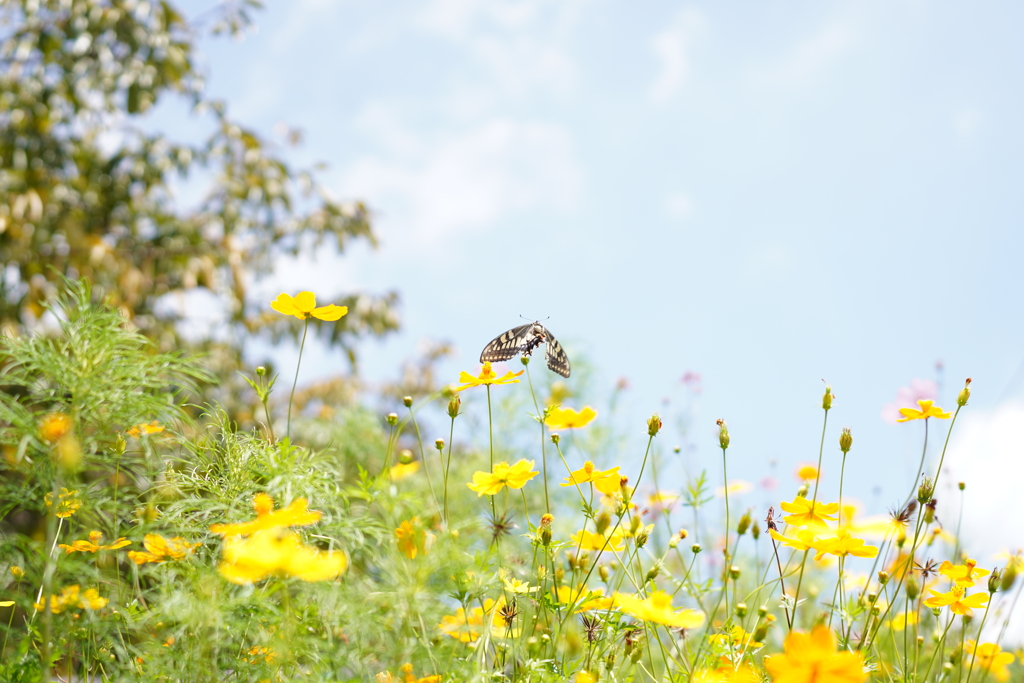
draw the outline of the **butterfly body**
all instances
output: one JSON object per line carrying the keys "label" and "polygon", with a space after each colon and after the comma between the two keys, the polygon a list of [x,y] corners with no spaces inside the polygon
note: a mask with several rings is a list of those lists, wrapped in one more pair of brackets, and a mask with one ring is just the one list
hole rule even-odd
{"label": "butterfly body", "polygon": [[495,338],[484,347],[480,357],[480,362],[495,362],[508,360],[521,353],[525,356],[530,356],[542,344],[547,344],[546,361],[549,369],[565,378],[570,376],[570,363],[561,345],[539,321],[531,323],[513,328]]}

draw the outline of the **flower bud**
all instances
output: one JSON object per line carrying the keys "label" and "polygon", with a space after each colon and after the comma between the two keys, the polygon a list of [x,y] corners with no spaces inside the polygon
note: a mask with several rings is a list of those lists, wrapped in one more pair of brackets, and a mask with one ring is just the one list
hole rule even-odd
{"label": "flower bud", "polygon": [[850,427],[843,427],[839,440],[840,449],[844,454],[848,453],[852,446],[853,440]]}
{"label": "flower bud", "polygon": [[718,419],[716,423],[719,427],[719,440],[720,446],[723,450],[728,448],[731,441],[726,421],[722,419]]}
{"label": "flower bud", "polygon": [[797,496],[802,498],[806,498],[808,491],[809,493],[809,488],[807,484],[804,484],[798,489]]}
{"label": "flower bud", "polygon": [[459,415],[461,404],[461,399],[459,395],[455,395],[449,400],[447,408],[447,413],[450,418],[453,419]]}
{"label": "flower bud", "polygon": [[[952,673],[954,669],[954,665],[950,662],[945,662],[943,665],[943,672],[944,670],[943,678],[948,676]],[[938,616],[938,614],[935,615]],[[934,610],[937,611],[939,610]]]}
{"label": "flower bud", "polygon": [[46,416],[40,421],[39,430],[39,434],[43,441],[50,443],[55,443],[72,431],[74,426],[71,417],[61,412],[55,412]]}
{"label": "flower bud", "polygon": [[886,585],[890,577],[889,573],[883,570],[878,572],[877,577],[880,585]]}
{"label": "flower bud", "polygon": [[1001,577],[1002,571],[996,567],[992,572],[988,578],[987,586],[989,594],[993,594],[999,590],[1001,582]]}
{"label": "flower bud", "polygon": [[744,603],[741,602],[736,605],[735,610],[736,616],[740,618],[744,618],[748,612],[748,606]]}
{"label": "flower bud", "polygon": [[552,531],[550,526],[542,526],[540,530],[540,539],[542,544],[546,547],[550,545],[552,538]]}
{"label": "flower bud", "polygon": [[907,598],[912,601],[917,598],[921,591],[920,585],[913,575],[908,575],[905,585],[905,590]]}
{"label": "flower bud", "polygon": [[698,543],[696,543],[691,546],[691,549],[692,553],[697,554],[701,552],[702,550],[702,546]]}
{"label": "flower bud", "polygon": [[388,425],[393,426],[397,424],[398,420],[398,415],[395,413],[389,413],[386,417],[386,421]]}
{"label": "flower bud", "polygon": [[877,599],[877,593],[873,592],[868,592],[866,595],[867,601],[868,599],[868,604],[873,604]]}
{"label": "flower bud", "polygon": [[554,575],[556,583],[560,583],[564,581],[565,573],[564,569],[559,567],[555,569]]}
{"label": "flower bud", "polygon": [[644,547],[648,541],[654,525],[648,525],[636,533],[635,538],[636,545],[638,549]]}
{"label": "flower bud", "polygon": [[825,392],[824,392],[822,400],[822,408],[827,411],[831,409],[834,396],[832,393],[830,386],[826,384]]}
{"label": "flower bud", "polygon": [[1019,563],[1015,558],[1011,558],[1004,570],[1003,569],[1000,586],[1000,590],[1007,591],[1014,585],[1019,569]]}
{"label": "flower bud", "polygon": [[751,511],[748,509],[741,517],[737,525],[737,534],[742,537],[750,527],[752,522]]}
{"label": "flower bud", "polygon": [[741,575],[741,571],[739,567],[735,565],[730,565],[728,573],[730,579],[735,580],[739,579]]}
{"label": "flower bud", "polygon": [[528,366],[530,362],[530,356],[529,356],[524,355],[520,357],[520,361],[523,366]]}
{"label": "flower bud", "polygon": [[958,487],[960,491],[964,491],[965,489],[965,482],[959,482],[958,485]]}
{"label": "flower bud", "polygon": [[754,540],[757,541],[759,538],[761,532],[760,529],[759,524],[753,524],[751,528],[751,533]]}
{"label": "flower bud", "polygon": [[413,398],[410,396],[406,396],[402,399],[404,407],[410,408],[413,404]]}
{"label": "flower bud", "polygon": [[647,422],[649,436],[653,437],[656,436],[662,427],[662,422],[658,414],[653,414]]}
{"label": "flower bud", "polygon": [[57,463],[64,469],[70,471],[77,470],[82,460],[82,452],[80,444],[77,438],[73,433],[69,433],[57,441],[55,453]]}
{"label": "flower bud", "polygon": [[598,573],[600,577],[603,582],[607,583],[610,576],[610,568],[606,565],[600,565],[598,568]]}
{"label": "flower bud", "polygon": [[577,568],[581,571],[585,570],[589,564],[590,555],[588,551],[584,551],[579,554],[577,561]]}
{"label": "flower bud", "polygon": [[643,647],[639,642],[630,655],[631,663],[635,664],[641,659],[644,653]]}
{"label": "flower bud", "polygon": [[929,477],[925,476],[918,490],[917,500],[921,505],[928,503],[931,499],[934,492],[934,481]]}
{"label": "flower bud", "polygon": [[766,608],[762,607],[758,611],[759,617],[761,617],[763,621],[758,625],[753,634],[752,641],[757,642],[762,642],[766,637],[771,626],[776,620],[774,615],[768,614]]}
{"label": "flower bud", "polygon": [[552,433],[550,436],[552,442],[557,446],[560,442],[560,435],[557,433]]}
{"label": "flower bud", "polygon": [[597,517],[595,521],[596,529],[598,534],[603,535],[610,525],[611,521],[610,515],[607,510],[603,510]]}
{"label": "flower bud", "polygon": [[443,450],[445,446],[445,440],[442,438],[437,438],[435,441],[435,448],[439,451],[443,451]]}
{"label": "flower bud", "polygon": [[930,524],[934,522],[936,505],[937,503],[936,499],[932,498],[931,500],[924,504],[924,520],[926,524]]}
{"label": "flower bud", "polygon": [[256,367],[256,375],[261,377],[266,375],[266,367],[262,365]]}
{"label": "flower bud", "polygon": [[650,582],[655,580],[659,574],[661,569],[661,562],[656,562],[649,570],[646,575],[646,582]]}
{"label": "flower bud", "polygon": [[763,619],[767,616],[768,612],[767,607],[763,605],[762,606],[758,608],[758,615],[759,619]]}
{"label": "flower bud", "polygon": [[970,397],[970,391],[969,386],[971,382],[971,378],[967,378],[965,384],[964,388],[959,392],[957,399],[957,405],[961,407],[966,405]]}
{"label": "flower bud", "polygon": [[403,449],[399,452],[398,459],[401,464],[408,464],[412,462],[414,458],[414,455],[412,451],[408,449]]}

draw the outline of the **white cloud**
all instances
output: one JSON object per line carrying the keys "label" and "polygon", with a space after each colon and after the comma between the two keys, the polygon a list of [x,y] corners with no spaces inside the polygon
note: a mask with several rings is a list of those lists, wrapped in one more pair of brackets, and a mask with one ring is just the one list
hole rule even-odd
{"label": "white cloud", "polygon": [[675,95],[688,78],[691,70],[691,63],[689,54],[693,41],[704,30],[706,23],[703,15],[694,8],[686,8],[680,12],[667,28],[653,36],[650,41],[651,48],[660,59],[660,71],[648,92],[649,100],[655,103],[665,102]]}
{"label": "white cloud", "polygon": [[791,88],[802,86],[815,79],[829,68],[833,62],[854,45],[856,36],[853,27],[847,24],[835,23],[823,27],[818,33],[798,43],[788,54],[773,62],[759,65],[754,68],[755,80],[766,86]]}
{"label": "white cloud", "polygon": [[665,208],[669,216],[676,219],[684,219],[689,217],[693,211],[693,202],[689,195],[682,192],[676,191],[669,194],[666,199]]}
{"label": "white cloud", "polygon": [[[953,482],[965,481],[963,528],[962,533],[966,550],[979,561],[979,565],[988,568],[996,565],[995,553],[1006,550],[1014,551],[1024,546],[1024,528],[1019,523],[1021,516],[1021,484],[1024,480],[1024,402],[1008,401],[989,411],[968,410],[955,427],[942,477],[948,477],[944,483],[940,480],[937,498],[950,516],[958,512],[957,503],[948,500],[951,493],[959,498],[959,493],[951,491],[946,487]],[[1018,638],[1024,635],[1024,614],[1018,609],[1011,632]],[[993,616],[989,620],[997,624],[1003,620]],[[944,507],[943,493],[948,498]]]}
{"label": "white cloud", "polygon": [[[386,208],[387,219],[393,226],[392,231],[421,245],[440,236],[484,227],[508,213],[543,206],[562,211],[572,210],[580,197],[583,174],[575,157],[571,136],[560,126],[539,122],[524,122],[502,117],[497,117],[434,141],[420,140],[405,152],[386,159],[379,156],[366,156],[348,168],[344,184],[346,192],[366,197],[372,205]],[[411,135],[406,131],[398,131],[400,135]]]}

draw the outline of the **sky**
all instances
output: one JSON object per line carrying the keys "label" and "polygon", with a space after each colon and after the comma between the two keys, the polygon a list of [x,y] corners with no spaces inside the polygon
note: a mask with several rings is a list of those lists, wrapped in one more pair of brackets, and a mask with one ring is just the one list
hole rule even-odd
{"label": "sky", "polygon": [[[277,275],[252,290],[269,301],[279,292],[400,291],[403,332],[383,342],[370,342],[361,350],[366,378],[383,380],[427,338],[451,341],[458,355],[442,367],[454,382],[460,370],[476,371],[479,351],[490,339],[526,318],[540,318],[571,354],[595,367],[593,403],[600,406],[620,376],[628,379],[627,408],[640,443],[647,414],[680,410],[685,372],[700,373],[700,393],[691,397],[693,458],[714,472],[719,465],[715,419],[725,418],[732,434],[731,473],[756,483],[774,460],[788,491],[796,463],[818,459],[823,378],[833,387],[823,486],[834,495],[840,426],[853,429],[849,482],[873,513],[901,500],[913,478],[923,433],[921,423],[889,424],[880,413],[914,379],[937,381],[941,406],[949,407],[968,376],[974,393],[950,440],[948,486],[966,481],[964,526],[980,553],[1024,546],[1024,530],[1002,522],[1024,518],[1018,487],[1024,476],[1024,321],[1021,314],[1024,194],[1024,43],[1019,38],[1024,5],[1008,2],[949,3],[914,0],[863,2],[603,2],[599,0],[445,0],[374,3],[297,0],[269,3],[243,40],[207,39],[202,44],[210,94],[228,100],[232,115],[272,137],[283,123],[304,130],[304,146],[286,153],[297,165],[327,162],[322,179],[339,197],[365,199],[375,212],[380,247],[281,265]],[[301,382],[346,369],[341,353],[307,348]],[[165,108],[153,120],[173,135],[193,125]],[[959,495],[940,485],[940,517],[956,518]],[[277,349],[280,367],[291,367],[295,349]],[[191,0],[181,4],[192,17],[211,4]]]}

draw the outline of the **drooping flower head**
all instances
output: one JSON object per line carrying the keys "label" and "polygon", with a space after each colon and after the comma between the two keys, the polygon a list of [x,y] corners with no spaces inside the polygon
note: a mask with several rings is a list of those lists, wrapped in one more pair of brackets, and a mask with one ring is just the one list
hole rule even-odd
{"label": "drooping flower head", "polygon": [[771,676],[774,683],[860,683],[868,677],[864,672],[862,655],[857,652],[838,652],[835,634],[826,625],[817,625],[810,634],[793,630],[787,637],[784,644],[784,653],[765,657],[764,664]]}
{"label": "drooping flower head", "polygon": [[460,373],[459,381],[463,383],[453,389],[457,392],[476,386],[520,383],[519,377],[526,371],[520,371],[516,373],[509,372],[499,378],[493,370],[489,362],[484,362],[480,374],[475,377],[464,371]]}
{"label": "drooping flower head", "polygon": [[505,486],[515,489],[521,489],[529,480],[538,475],[539,471],[531,471],[535,461],[522,459],[513,465],[503,461],[496,464],[492,472],[477,471],[473,476],[473,482],[466,484],[470,489],[478,493],[478,497],[485,495],[496,495]]}
{"label": "drooping flower head", "polygon": [[556,407],[551,409],[544,421],[547,426],[555,430],[583,428],[596,418],[597,413],[591,406],[585,406],[582,410],[578,411],[567,407]]}
{"label": "drooping flower head", "polygon": [[336,321],[348,313],[347,306],[339,306],[332,304],[321,307],[316,307],[316,298],[314,293],[307,291],[302,291],[294,297],[282,292],[270,305],[274,310],[285,315],[291,315],[301,320],[305,320],[311,317],[326,321]]}

